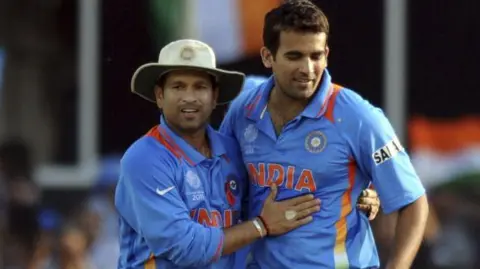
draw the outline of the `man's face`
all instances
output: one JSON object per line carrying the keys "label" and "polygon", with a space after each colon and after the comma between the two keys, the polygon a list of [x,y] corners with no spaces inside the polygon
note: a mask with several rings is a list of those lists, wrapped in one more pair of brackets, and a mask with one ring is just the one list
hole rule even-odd
{"label": "man's face", "polygon": [[270,51],[264,47],[262,50],[262,56],[264,64],[267,68],[271,68],[275,76],[276,85],[284,94],[293,99],[298,100],[303,100],[311,98],[317,88],[327,64],[328,48],[326,45],[327,37],[325,33],[306,33],[291,31],[282,31],[280,34],[279,47],[274,58]]}
{"label": "man's face", "polygon": [[216,105],[216,101],[218,93],[217,89],[213,89],[211,76],[205,72],[193,70],[179,70],[172,71],[165,75],[163,89],[157,86],[155,90],[157,101],[157,105],[163,110],[163,114],[167,122],[178,131],[184,133],[193,133],[199,130],[205,126],[212,112]]}

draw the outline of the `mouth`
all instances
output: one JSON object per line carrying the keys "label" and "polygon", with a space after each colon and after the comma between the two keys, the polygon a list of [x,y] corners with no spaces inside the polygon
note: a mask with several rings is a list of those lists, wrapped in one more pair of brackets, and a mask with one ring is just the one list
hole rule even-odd
{"label": "mouth", "polygon": [[294,79],[295,82],[303,84],[307,84],[314,81],[312,80],[314,79]]}
{"label": "mouth", "polygon": [[199,112],[199,109],[189,108],[185,108],[181,109],[181,112],[187,114],[191,114]]}

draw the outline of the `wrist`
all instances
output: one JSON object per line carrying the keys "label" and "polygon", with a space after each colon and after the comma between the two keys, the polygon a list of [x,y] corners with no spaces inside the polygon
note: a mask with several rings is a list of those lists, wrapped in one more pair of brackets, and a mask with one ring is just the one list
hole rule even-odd
{"label": "wrist", "polygon": [[253,219],[252,222],[255,228],[258,232],[260,236],[260,238],[262,238],[268,235],[268,233],[263,223],[260,218],[257,217]]}
{"label": "wrist", "polygon": [[259,219],[263,226],[266,232],[266,236],[270,235],[270,233],[271,235],[270,230],[264,218],[265,217],[263,217],[260,215],[256,218]]}

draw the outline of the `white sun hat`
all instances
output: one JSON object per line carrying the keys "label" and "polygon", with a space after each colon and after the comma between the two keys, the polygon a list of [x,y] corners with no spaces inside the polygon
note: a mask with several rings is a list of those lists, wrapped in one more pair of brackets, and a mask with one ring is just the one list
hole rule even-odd
{"label": "white sun hat", "polygon": [[188,39],[182,39],[170,43],[161,49],[157,63],[148,63],[141,66],[134,72],[131,82],[131,91],[136,94],[147,100],[155,103],[154,87],[160,76],[174,70],[191,69],[204,71],[216,77],[219,90],[218,104],[226,104],[236,97],[241,90],[243,86],[245,75],[239,72],[229,71],[216,68],[216,57],[211,47],[201,41]]}

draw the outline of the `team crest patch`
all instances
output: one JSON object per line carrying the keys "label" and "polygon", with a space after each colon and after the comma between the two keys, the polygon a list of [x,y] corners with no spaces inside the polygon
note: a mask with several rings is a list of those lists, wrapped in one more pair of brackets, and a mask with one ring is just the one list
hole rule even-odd
{"label": "team crest patch", "polygon": [[184,60],[188,61],[193,59],[195,55],[195,52],[193,48],[189,46],[187,46],[183,48],[180,53],[180,57]]}
{"label": "team crest patch", "polygon": [[250,143],[256,140],[256,139],[258,135],[258,130],[254,124],[250,124],[245,128],[244,133],[244,138],[246,142]]}
{"label": "team crest patch", "polygon": [[225,183],[225,191],[227,199],[228,202],[230,206],[234,206],[236,201],[236,198],[239,194],[239,190],[240,186],[238,184],[238,180],[235,176],[231,174],[232,175],[227,176],[227,179]]}
{"label": "team crest patch", "polygon": [[309,152],[314,153],[319,153],[323,151],[327,143],[327,139],[325,135],[322,132],[318,131],[314,131],[310,133],[306,136],[305,143],[305,147]]}
{"label": "team crest patch", "polygon": [[200,179],[197,174],[193,171],[192,170],[188,170],[185,175],[185,178],[188,184],[193,188],[198,189],[201,185]]}

